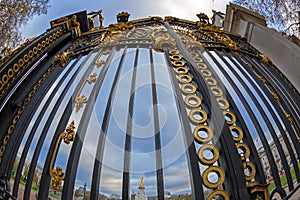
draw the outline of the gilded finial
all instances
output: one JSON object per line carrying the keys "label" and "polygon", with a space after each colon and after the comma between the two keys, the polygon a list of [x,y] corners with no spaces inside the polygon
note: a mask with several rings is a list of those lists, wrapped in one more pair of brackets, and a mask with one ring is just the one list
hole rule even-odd
{"label": "gilded finial", "polygon": [[139,189],[145,189],[143,182],[143,177],[140,178]]}

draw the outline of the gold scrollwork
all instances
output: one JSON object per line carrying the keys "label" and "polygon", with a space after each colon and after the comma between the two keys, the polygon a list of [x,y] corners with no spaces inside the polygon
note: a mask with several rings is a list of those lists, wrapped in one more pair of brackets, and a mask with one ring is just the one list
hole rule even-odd
{"label": "gold scrollwork", "polygon": [[59,166],[57,166],[54,170],[54,164],[59,147],[62,140],[67,144],[68,144],[73,141],[74,141],[76,133],[75,132],[75,125],[74,121],[72,121],[65,131],[60,134],[56,142],[54,150],[51,158],[50,165],[50,169],[49,170],[52,181],[51,184],[55,194],[59,188],[60,188],[65,177],[65,175],[63,172],[61,167]]}
{"label": "gold scrollwork", "polygon": [[95,65],[96,63],[97,68],[99,68],[106,62],[103,60],[96,60]]}
{"label": "gold scrollwork", "polygon": [[258,79],[263,83],[266,84],[266,80],[262,77],[263,76],[257,75]]}
{"label": "gold scrollwork", "polygon": [[[207,187],[211,189],[217,188],[221,185],[222,185],[225,179],[225,173],[223,169],[221,167],[217,166],[209,166],[203,173],[202,177],[203,179],[203,184]],[[215,182],[211,182],[209,179],[209,174],[212,173],[212,172],[217,174],[218,176],[218,180]]]}
{"label": "gold scrollwork", "polygon": [[162,52],[163,50],[163,46],[165,46],[165,47],[170,49],[174,49],[176,46],[175,40],[171,37],[170,36],[168,33],[163,33],[165,34],[160,34],[156,37],[152,38],[154,39],[153,48],[154,50],[158,52]]}
{"label": "gold scrollwork", "polygon": [[271,63],[271,59],[263,54],[264,53],[261,53],[257,55],[260,59],[261,58],[262,61],[267,65],[269,65]]}
{"label": "gold scrollwork", "polygon": [[96,81],[97,77],[97,73],[94,73],[90,75],[90,77],[86,79],[89,84],[90,84]]}
{"label": "gold scrollwork", "polygon": [[76,106],[76,111],[78,112],[84,105],[88,100],[88,99],[85,95],[81,95],[81,96],[75,98]]}
{"label": "gold scrollwork", "polygon": [[238,44],[234,41],[228,36],[224,34],[220,34],[215,32],[214,35],[217,39],[227,47],[230,49],[235,50],[235,51],[239,50],[239,48]]}
{"label": "gold scrollwork", "polygon": [[78,112],[84,105],[88,100],[88,99],[85,95],[81,95],[80,97],[80,94],[84,87],[86,83],[92,84],[92,83],[96,81],[97,77],[97,73],[92,73],[94,74],[91,74],[88,78],[83,81],[79,88],[78,92],[76,94],[75,98],[76,108],[76,112]]}
{"label": "gold scrollwork", "polygon": [[52,65],[54,65],[59,62],[62,67],[63,67],[68,63],[70,59],[69,56],[74,54],[73,52],[67,51],[65,52],[64,52],[60,55],[56,55],[54,58],[53,63],[52,61]]}
{"label": "gold scrollwork", "polygon": [[66,179],[65,178],[65,173],[63,173],[62,168],[59,166],[58,166],[54,169],[52,169],[50,173],[51,173],[51,186],[55,194],[59,188],[60,188],[62,184],[62,180]]}

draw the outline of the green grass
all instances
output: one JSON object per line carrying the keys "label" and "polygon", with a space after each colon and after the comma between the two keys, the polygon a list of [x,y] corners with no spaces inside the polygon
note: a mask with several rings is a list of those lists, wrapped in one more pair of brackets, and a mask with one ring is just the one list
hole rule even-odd
{"label": "green grass", "polygon": [[[35,191],[38,191],[39,190],[39,186],[33,183],[31,189]],[[25,181],[22,179],[20,179],[20,184],[24,186],[26,185],[26,181]],[[14,180],[15,180],[15,174],[14,172],[11,176],[11,179]]]}
{"label": "green grass", "polygon": [[[287,179],[285,174],[280,177],[280,181],[282,185],[282,187],[286,186],[287,184]],[[296,178],[295,172],[294,168],[290,170],[291,175],[293,182]],[[273,180],[268,187],[269,192],[270,191],[275,188],[275,184]]]}

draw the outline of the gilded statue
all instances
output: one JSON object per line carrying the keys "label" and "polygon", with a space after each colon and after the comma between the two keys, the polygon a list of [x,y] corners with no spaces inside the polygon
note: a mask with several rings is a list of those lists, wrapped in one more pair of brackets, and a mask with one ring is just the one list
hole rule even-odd
{"label": "gilded statue", "polygon": [[143,177],[140,178],[139,188],[144,189],[145,188],[143,182]]}

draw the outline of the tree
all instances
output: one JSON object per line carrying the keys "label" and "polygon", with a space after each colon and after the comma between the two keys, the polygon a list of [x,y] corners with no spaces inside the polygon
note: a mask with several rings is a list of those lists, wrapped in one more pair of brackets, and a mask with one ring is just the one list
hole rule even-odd
{"label": "tree", "polygon": [[300,4],[299,0],[233,0],[233,3],[235,3],[248,8],[252,10],[257,11],[261,14],[266,17],[267,22],[269,26],[276,29],[281,32],[284,32],[290,35],[295,34],[298,38],[300,35]]}
{"label": "tree", "polygon": [[22,40],[20,31],[20,27],[28,22],[33,16],[42,14],[46,14],[49,6],[49,0],[1,0],[0,3],[0,60],[4,56],[8,54],[19,45]]}

